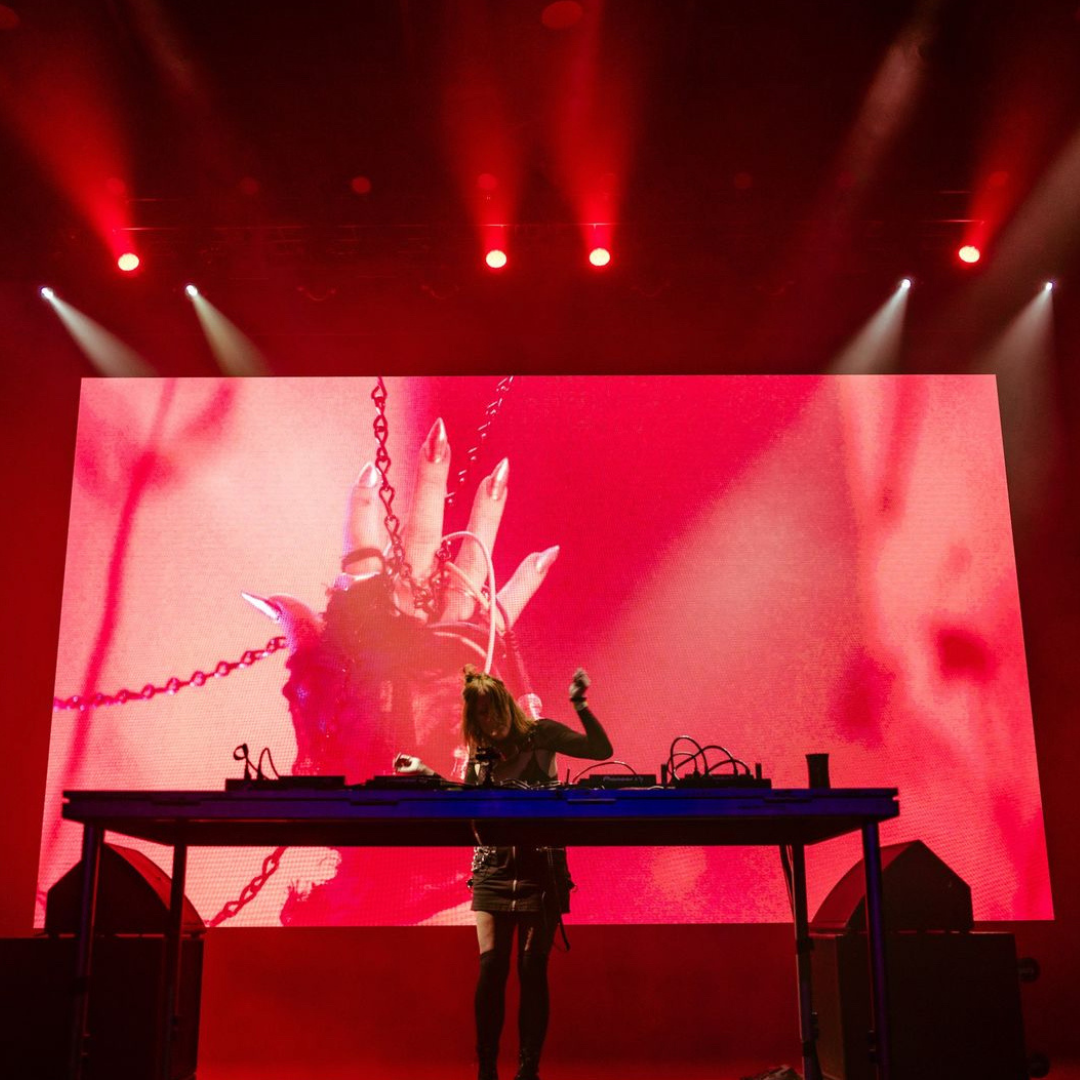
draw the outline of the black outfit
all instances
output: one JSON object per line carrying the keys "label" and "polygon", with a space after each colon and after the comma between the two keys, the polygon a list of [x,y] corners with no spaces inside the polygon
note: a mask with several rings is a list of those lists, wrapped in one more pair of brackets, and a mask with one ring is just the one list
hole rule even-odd
{"label": "black outfit", "polygon": [[[559,917],[569,909],[570,880],[564,848],[498,847],[479,846],[475,850],[469,884],[473,891],[472,910],[491,913],[495,918],[495,947],[481,954],[475,1001],[478,1058],[482,1080],[495,1077],[495,1065],[504,1015],[504,996],[516,928],[518,940],[520,1080],[535,1080],[549,1012],[547,961]],[[557,782],[556,752],[572,757],[603,760],[611,756],[612,746],[601,724],[583,702],[575,704],[585,730],[583,734],[549,718],[538,720],[527,741],[494,765],[492,776],[496,783],[550,784]],[[471,764],[465,780],[475,783],[476,775]]]}
{"label": "black outfit", "polygon": [[[568,872],[565,848],[475,847],[469,883],[473,893],[472,910],[493,912],[541,912],[562,914],[569,911],[569,892],[574,887]],[[496,783],[552,784],[557,781],[556,752],[572,757],[603,760],[611,755],[612,747],[603,727],[586,706],[578,711],[585,731],[581,733],[550,719],[539,719],[526,743],[494,766],[493,777]],[[475,783],[475,773],[470,765],[465,781]]]}

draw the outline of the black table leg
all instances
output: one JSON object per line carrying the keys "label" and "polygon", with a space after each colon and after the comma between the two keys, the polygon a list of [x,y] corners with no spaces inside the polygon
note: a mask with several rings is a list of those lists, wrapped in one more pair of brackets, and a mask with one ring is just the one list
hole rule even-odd
{"label": "black table leg", "polygon": [[805,848],[801,845],[794,845],[791,850],[792,894],[794,913],[800,1023],[800,1031],[805,1080],[821,1080],[816,1044],[817,1034],[812,1002],[812,982],[810,953],[812,942],[809,933],[805,865]]}
{"label": "black table leg", "polygon": [[873,1057],[876,1063],[879,1080],[891,1080],[891,1066],[883,907],[883,888],[878,824],[874,822],[862,826],[866,893],[873,1029],[871,1043]]}
{"label": "black table leg", "polygon": [[73,990],[73,1019],[68,1074],[70,1080],[82,1080],[87,1049],[92,955],[100,858],[104,832],[100,826],[88,823],[84,825],[82,852],[82,882],[78,928],[76,942],[76,966]]}
{"label": "black table leg", "polygon": [[186,844],[179,843],[174,846],[170,902],[167,929],[164,944],[164,956],[159,1025],[159,1080],[170,1080],[172,1052],[177,1027],[181,965],[182,928],[186,870]]}

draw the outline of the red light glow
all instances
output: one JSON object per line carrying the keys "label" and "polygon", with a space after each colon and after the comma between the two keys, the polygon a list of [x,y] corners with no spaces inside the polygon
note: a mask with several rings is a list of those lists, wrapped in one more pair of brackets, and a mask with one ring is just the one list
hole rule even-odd
{"label": "red light glow", "polygon": [[549,30],[560,30],[567,29],[577,24],[583,16],[583,6],[575,0],[557,0],[545,6],[541,14],[541,23]]}
{"label": "red light glow", "polygon": [[611,255],[609,250],[604,247],[596,247],[589,251],[588,258],[590,263],[593,267],[600,268],[605,267],[611,262]]}
{"label": "red light glow", "polygon": [[506,253],[499,249],[490,249],[485,255],[485,262],[490,269],[495,270],[501,270],[507,265],[508,259]]}
{"label": "red light glow", "polygon": [[[45,43],[21,38],[22,54],[17,77],[18,93],[5,92],[2,110],[5,127],[11,126],[28,154],[91,227],[114,260],[124,252],[118,245],[130,223],[124,195],[128,186],[121,178],[127,175],[126,131],[109,93],[117,87],[109,78],[111,61],[104,51],[105,39],[76,30],[49,40],[47,64],[33,61],[34,50]],[[21,21],[11,5],[0,4],[0,31],[17,29]],[[77,103],[77,121],[73,121],[73,103]]]}
{"label": "red light glow", "polygon": [[981,257],[981,252],[979,248],[973,245],[968,244],[961,247],[957,253],[959,260],[967,264],[973,264],[978,262]]}
{"label": "red light glow", "polygon": [[140,260],[137,254],[130,252],[125,252],[118,257],[117,263],[118,268],[122,271],[128,273],[132,272],[138,268],[140,264]]}

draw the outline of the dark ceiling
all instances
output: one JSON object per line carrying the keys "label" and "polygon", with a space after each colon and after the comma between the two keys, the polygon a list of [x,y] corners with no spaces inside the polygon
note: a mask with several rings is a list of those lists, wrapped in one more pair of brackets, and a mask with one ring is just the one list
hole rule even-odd
{"label": "dark ceiling", "polygon": [[[516,172],[512,224],[553,228],[580,220],[563,158],[559,132],[576,112],[586,114],[576,134],[594,148],[612,136],[611,171],[619,193],[606,205],[641,258],[706,263],[733,250],[763,271],[782,261],[784,244],[799,224],[831,212],[853,178],[837,174],[838,159],[891,45],[907,50],[912,86],[869,126],[887,129],[856,209],[855,242],[864,258],[914,262],[925,248],[946,259],[995,148],[993,127],[1015,98],[1026,111],[1025,161],[1000,165],[1033,181],[1060,148],[1080,112],[1080,28],[1075,0],[1030,3],[760,0],[753,2],[584,2],[577,24],[557,31],[543,26],[541,2],[384,1],[299,3],[25,0],[8,6],[19,23],[0,34],[7,114],[38,113],[54,141],[70,137],[72,157],[86,149],[49,111],[75,126],[100,125],[114,145],[100,167],[123,180],[129,224],[157,230],[149,237],[194,270],[213,248],[207,229],[273,224],[303,228],[304,258],[359,258],[367,251],[410,251],[407,227],[422,228],[436,256],[470,234],[474,208],[464,175],[487,155]],[[71,198],[70,179],[44,164],[39,139],[14,123],[6,131],[5,276],[45,267],[94,232]],[[359,175],[371,180],[370,193],[354,195],[349,182]],[[344,225],[364,229],[365,242],[332,232]]]}
{"label": "dark ceiling", "polygon": [[[506,368],[501,341],[522,371],[564,366],[588,370],[641,370],[665,360],[691,370],[815,370],[826,362],[905,274],[915,276],[908,369],[948,369],[998,330],[1046,276],[1069,283],[1080,224],[1080,196],[1057,197],[1039,235],[1009,239],[1009,227],[1061,161],[1080,157],[1071,141],[1080,112],[1080,14],[1075,0],[874,0],[696,2],[487,0],[330,0],[310,5],[161,0],[21,0],[0,8],[0,77],[5,192],[0,229],[0,285],[21,316],[43,319],[35,288],[47,283],[154,359],[159,371],[212,373],[178,293],[195,280],[266,349],[274,371],[349,371],[373,339],[380,355],[406,369]],[[583,224],[609,222],[613,265],[597,274],[584,266]],[[483,222],[500,222],[513,261],[501,278],[482,268]],[[978,226],[988,255],[974,270],[959,266],[956,248]],[[143,266],[128,279],[114,267],[118,243],[138,250]],[[1076,339],[1067,287],[1057,303],[1065,341]],[[960,301],[982,278],[990,279],[973,311]],[[573,25],[549,28],[553,11]]]}

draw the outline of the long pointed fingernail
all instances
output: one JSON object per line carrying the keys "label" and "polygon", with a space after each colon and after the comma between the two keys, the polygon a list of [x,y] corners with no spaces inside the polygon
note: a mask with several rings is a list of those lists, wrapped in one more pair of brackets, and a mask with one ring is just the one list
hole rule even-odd
{"label": "long pointed fingernail", "polygon": [[503,458],[498,464],[489,479],[488,492],[489,498],[493,501],[499,501],[505,494],[509,470],[508,458]]}
{"label": "long pointed fingernail", "polygon": [[259,611],[274,621],[278,622],[281,614],[280,609],[270,601],[257,595],[241,591],[241,597]]}
{"label": "long pointed fingernail", "polygon": [[375,487],[379,484],[381,477],[380,472],[372,462],[369,462],[364,465],[359,474],[356,481],[356,486],[370,489]]}
{"label": "long pointed fingernail", "polygon": [[439,463],[445,459],[448,449],[448,442],[446,429],[443,421],[440,417],[434,424],[425,441],[424,451],[429,463]]}
{"label": "long pointed fingernail", "polygon": [[535,567],[538,573],[546,573],[559,554],[560,550],[559,546],[555,545],[542,552],[536,557]]}

